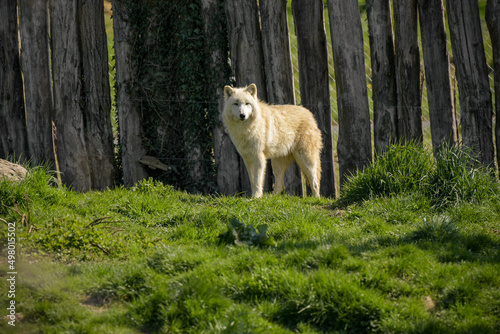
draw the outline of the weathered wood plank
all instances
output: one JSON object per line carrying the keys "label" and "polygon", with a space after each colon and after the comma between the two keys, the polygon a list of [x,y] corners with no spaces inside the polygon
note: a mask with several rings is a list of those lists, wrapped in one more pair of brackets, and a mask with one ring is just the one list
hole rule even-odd
{"label": "weathered wood plank", "polygon": [[433,151],[436,154],[443,144],[450,146],[456,143],[458,139],[457,129],[456,114],[452,96],[447,48],[447,41],[443,11],[443,5],[442,1],[432,0],[418,0],[419,14],[426,83],[429,106],[429,113],[431,125],[431,131]]}
{"label": "weathered wood plank", "polygon": [[28,152],[25,114],[22,83],[19,54],[19,47],[17,17],[17,8],[16,1],[8,0],[0,0],[0,158],[5,158],[9,157],[17,160],[24,161],[29,158]]}
{"label": "weathered wood plank", "polygon": [[492,120],[493,115],[491,95],[479,13],[478,3],[474,0],[446,1],[454,63],[458,82],[463,144],[479,152],[479,157],[484,166],[494,166],[494,154]]}
{"label": "weathered wood plank", "polygon": [[102,190],[114,185],[115,174],[113,138],[111,120],[111,99],[109,83],[109,76],[107,42],[104,19],[104,6],[102,0],[78,0],[79,41],[82,58],[83,84],[83,98],[84,105],[83,109],[85,126],[85,139],[90,167],[92,188]]}
{"label": "weathered wood plank", "polygon": [[[231,66],[234,76],[236,86],[240,87],[255,83],[258,88],[258,98],[267,102],[267,92],[264,68],[264,64],[260,24],[257,0],[234,0],[225,2],[225,7],[229,40]],[[251,193],[250,181],[243,161],[240,156],[238,160],[240,186],[238,192],[242,192]],[[265,192],[270,190],[270,182],[272,175],[269,162],[266,174],[266,182],[264,188]],[[235,165],[235,161],[227,161],[231,165]]]}
{"label": "weathered wood plank", "polygon": [[132,85],[133,71],[133,66],[131,58],[130,34],[130,28],[127,23],[128,19],[128,14],[124,5],[119,1],[113,1],[113,21],[115,52],[116,80],[116,99],[118,114],[119,132],[124,185],[128,187],[132,186],[137,182],[148,177],[146,167],[140,163],[140,159],[146,154],[146,150],[142,143],[144,136],[142,126],[142,121],[141,112],[137,104],[134,100]]}
{"label": "weathered wood plank", "polygon": [[393,6],[394,10],[395,52],[398,116],[398,139],[405,141],[423,142],[421,100],[420,77],[420,56],[418,43],[417,0],[394,0]]}
{"label": "weathered wood plank", "polygon": [[323,4],[322,0],[292,0],[292,7],[298,45],[299,75],[301,99],[302,105],[313,113],[318,123],[318,127],[322,133],[324,146],[321,156],[322,168],[322,173],[320,191],[321,195],[327,197],[336,197],[335,180],[335,174],[333,162],[333,149],[332,130],[331,109],[329,93],[328,58],[327,43],[324,23]]}
{"label": "weathered wood plank", "polygon": [[208,43],[211,47],[212,64],[217,70],[213,72],[217,75],[213,79],[217,86],[216,93],[218,97],[218,123],[213,130],[214,152],[214,156],[217,169],[217,181],[218,191],[224,195],[234,195],[241,191],[240,184],[239,156],[231,140],[222,123],[222,114],[224,107],[224,98],[223,87],[230,82],[227,74],[223,69],[227,64],[227,45],[222,45],[219,41],[220,36],[227,36],[227,28],[225,22],[219,19],[220,15],[225,15],[223,10],[224,0],[202,0],[202,16],[204,20],[206,33],[209,39]]}
{"label": "weathered wood plank", "polygon": [[375,150],[379,155],[389,145],[397,141],[397,92],[395,72],[395,59],[392,26],[392,18],[389,0],[367,0],[366,5],[369,33],[371,62],[372,76],[374,124],[374,142]]}
{"label": "weathered wood plank", "polygon": [[21,43],[21,60],[23,71],[26,114],[28,144],[30,155],[35,164],[43,162],[48,163],[50,168],[55,168],[52,138],[52,129],[53,111],[51,77],[50,69],[48,5],[48,0],[35,1],[31,0],[19,0]]}
{"label": "weathered wood plank", "polygon": [[90,165],[85,140],[85,124],[82,106],[83,97],[82,66],[82,60],[79,46],[77,5],[77,1],[53,0],[50,4],[50,24],[52,47],[52,59],[54,106],[55,114],[54,119],[56,130],[56,156],[58,160],[63,182],[79,191],[90,190],[92,186]]}
{"label": "weathered wood plank", "polygon": [[348,177],[372,162],[372,153],[369,109],[365,65],[363,36],[358,0],[328,0],[328,5],[336,84],[339,121],[339,136],[337,148],[339,161],[340,185],[342,186]]}
{"label": "weathered wood plank", "polygon": [[496,117],[495,132],[497,164],[500,169],[500,0],[488,0],[486,6],[486,20],[491,40],[493,51],[494,77],[495,103],[495,113]]}
{"label": "weathered wood plank", "polygon": [[[262,28],[263,49],[266,78],[266,82],[268,102],[272,104],[295,104],[295,97],[293,81],[293,73],[290,48],[290,43],[287,18],[286,1],[264,0],[260,0],[260,8]],[[285,175],[285,192],[292,195],[302,195],[302,182],[300,169],[294,161],[288,169]]]}

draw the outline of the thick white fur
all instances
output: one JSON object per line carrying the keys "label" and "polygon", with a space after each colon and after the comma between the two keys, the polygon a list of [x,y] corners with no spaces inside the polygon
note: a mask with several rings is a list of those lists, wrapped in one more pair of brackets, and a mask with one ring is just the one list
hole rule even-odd
{"label": "thick white fur", "polygon": [[274,193],[281,193],[284,188],[284,178],[286,170],[292,161],[296,160],[311,187],[313,196],[319,197],[321,170],[320,153],[323,146],[321,133],[311,112],[301,106],[289,105],[270,105],[258,100],[257,95],[257,88],[254,83],[246,87],[240,88],[224,87],[225,101],[223,116],[223,122],[230,135],[231,139],[245,163],[250,179],[253,197],[261,197],[263,193],[263,186],[267,159],[271,159],[275,180]]}

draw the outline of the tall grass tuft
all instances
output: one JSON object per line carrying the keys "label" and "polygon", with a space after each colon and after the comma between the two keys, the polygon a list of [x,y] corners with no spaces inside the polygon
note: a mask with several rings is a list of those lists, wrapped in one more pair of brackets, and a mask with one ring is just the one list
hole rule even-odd
{"label": "tall grass tuft", "polygon": [[417,224],[417,228],[410,236],[410,240],[416,241],[425,240],[443,243],[441,242],[453,241],[458,242],[460,237],[456,221],[449,217],[445,215],[441,216],[436,216],[429,219],[424,218],[420,224]]}
{"label": "tall grass tuft", "polygon": [[363,170],[349,177],[347,182],[341,191],[341,203],[348,204],[365,200],[376,197],[390,195],[395,195],[403,193],[419,191],[426,186],[430,174],[433,168],[433,159],[431,153],[421,145],[414,143],[407,144],[399,144],[388,147],[386,151],[380,155],[376,156],[374,163]]}
{"label": "tall grass tuft", "polygon": [[47,166],[40,166],[32,168],[26,166],[28,171],[27,177],[21,181],[9,181],[4,179],[0,179],[0,203],[4,204],[0,206],[0,214],[4,214],[8,212],[10,207],[18,206],[23,208],[27,206],[29,201],[28,197],[35,197],[52,202],[58,201],[58,199],[62,197],[62,193],[56,188],[51,186],[57,184],[57,181],[53,175],[53,172],[49,171]]}
{"label": "tall grass tuft", "polygon": [[339,204],[349,204],[363,201],[374,197],[398,195],[415,192],[422,194],[430,200],[433,207],[440,209],[460,203],[478,203],[498,193],[499,185],[492,171],[482,165],[475,155],[470,149],[456,145],[448,147],[444,146],[434,159],[429,150],[418,144],[409,143],[404,145],[395,145],[390,147],[382,154],[377,156],[373,164],[349,178],[342,190],[342,197]]}
{"label": "tall grass tuft", "polygon": [[492,171],[484,167],[470,148],[455,146],[444,146],[437,155],[435,161],[435,166],[429,178],[429,182],[425,190],[426,194],[431,200],[432,204],[438,208],[444,207],[463,202],[473,203],[477,203],[499,192],[498,183]]}

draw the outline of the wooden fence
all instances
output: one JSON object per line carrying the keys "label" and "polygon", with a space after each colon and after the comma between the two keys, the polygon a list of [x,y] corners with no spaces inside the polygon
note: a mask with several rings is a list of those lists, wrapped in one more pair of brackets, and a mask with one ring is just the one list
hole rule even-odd
{"label": "wooden fence", "polygon": [[[482,162],[490,167],[494,165],[495,150],[493,136],[500,139],[500,124],[493,129],[493,97],[500,96],[500,0],[467,1],[393,0],[348,0],[299,0],[285,1],[263,0],[199,0],[186,3],[199,11],[195,13],[203,24],[210,66],[227,63],[228,50],[231,67],[231,78],[223,71],[211,71],[216,74],[208,81],[217,87],[213,100],[198,102],[215,104],[220,114],[223,104],[222,87],[231,80],[237,87],[256,82],[261,99],[275,104],[296,103],[296,98],[315,115],[323,135],[321,195],[333,197],[348,175],[370,163],[374,152],[382,152],[386,146],[400,140],[423,141],[422,108],[428,109],[432,146],[436,153],[444,143],[453,144],[459,141],[476,149]],[[159,175],[152,168],[163,168],[166,175],[192,179],[194,183],[211,177],[199,167],[208,163],[214,168],[217,192],[228,195],[249,191],[249,183],[244,166],[220,122],[211,127],[212,146],[208,149],[197,143],[182,158],[200,163],[189,163],[187,172],[169,170],[169,156],[152,156],[147,144],[149,135],[144,127],[146,102],[151,100],[151,95],[139,93],[137,77],[141,65],[132,59],[137,49],[136,27],[131,25],[137,13],[130,10],[132,2],[136,9],[154,2],[113,1],[114,39],[120,158],[120,168],[116,168],[110,116],[111,103],[102,0],[82,0],[71,2],[60,0],[0,0],[0,62],[3,66],[0,84],[0,157],[14,157],[36,163],[43,162],[55,167],[56,160],[64,182],[78,190],[101,189],[114,185],[116,172],[121,168],[124,185],[129,186],[146,177]],[[286,175],[286,191],[291,194],[302,195],[302,184],[297,166],[291,166]],[[489,69],[483,39],[488,33],[489,29],[493,69]],[[338,132],[337,148],[333,139],[332,110],[336,112],[335,127]],[[227,36],[228,47],[215,41],[216,36]],[[366,15],[368,31],[363,32],[362,15]],[[141,11],[141,20],[155,21]],[[329,59],[333,59],[334,71],[329,70]],[[204,152],[211,152],[213,158],[207,159]],[[494,86],[488,75],[494,72]],[[479,9],[486,8],[485,20]],[[335,104],[330,98],[335,88]],[[153,9],[148,15],[159,15]],[[492,97],[491,85],[496,89]],[[272,182],[269,176],[267,190]]]}
{"label": "wooden fence", "polygon": [[103,2],[99,0],[72,1],[54,0],[26,1],[1,0],[0,9],[0,35],[2,74],[8,80],[1,80],[0,137],[0,157],[11,157],[36,164],[46,162],[53,168],[56,159],[64,182],[78,190],[104,189],[114,184],[114,152],[110,118],[111,101],[108,74],[107,45],[104,24]]}

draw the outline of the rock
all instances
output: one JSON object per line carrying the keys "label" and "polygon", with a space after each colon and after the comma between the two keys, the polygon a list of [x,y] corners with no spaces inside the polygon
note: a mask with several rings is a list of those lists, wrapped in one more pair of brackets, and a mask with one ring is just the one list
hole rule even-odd
{"label": "rock", "polygon": [[424,300],[426,310],[429,311],[435,310],[434,309],[436,305],[435,303],[430,296],[426,296]]}
{"label": "rock", "polygon": [[20,165],[13,163],[10,162],[6,160],[0,159],[0,180],[2,180],[21,181],[25,179],[27,174],[27,170],[23,167]]}
{"label": "rock", "polygon": [[166,171],[168,171],[172,169],[171,167],[163,163],[158,159],[154,157],[145,155],[138,161],[141,163],[145,165],[154,170],[159,169]]}

